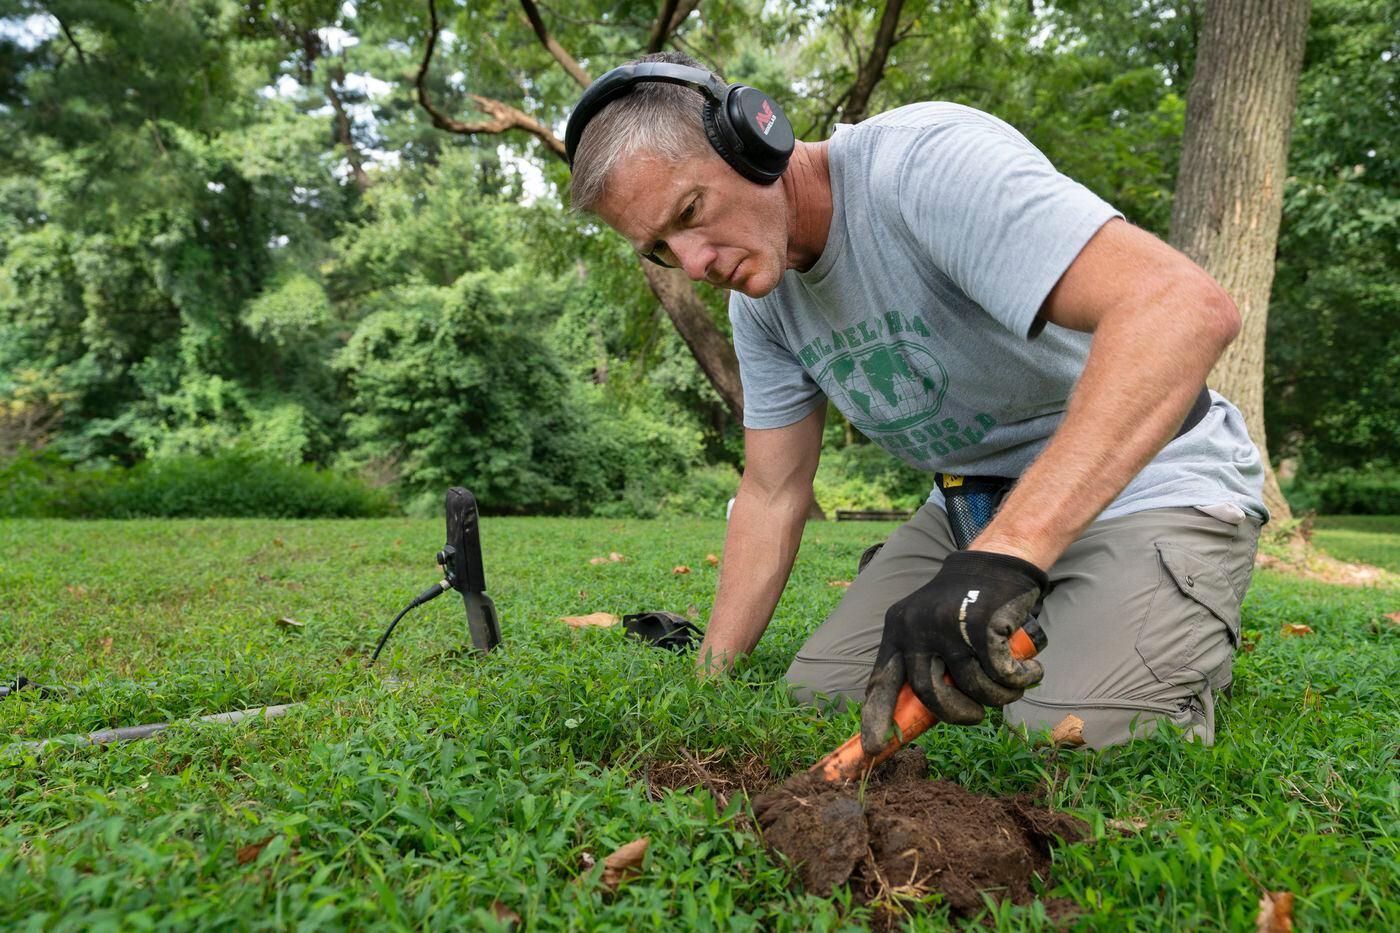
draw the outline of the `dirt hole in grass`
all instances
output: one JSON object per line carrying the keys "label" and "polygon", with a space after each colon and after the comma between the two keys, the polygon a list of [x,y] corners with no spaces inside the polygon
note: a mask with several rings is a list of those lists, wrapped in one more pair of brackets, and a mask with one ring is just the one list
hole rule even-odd
{"label": "dirt hole in grass", "polygon": [[[1022,905],[1035,900],[1034,878],[1049,882],[1052,847],[1085,839],[1089,829],[1079,818],[1050,809],[1028,793],[1006,798],[977,795],[951,782],[928,779],[928,767],[921,747],[906,748],[873,773],[863,789],[857,783],[830,784],[805,773],[775,784],[760,761],[735,769],[716,769],[688,754],[679,762],[652,767],[651,790],[656,795],[664,777],[666,790],[705,786],[723,807],[734,792],[748,792],[766,846],[786,856],[795,865],[803,890],[825,897],[840,885],[849,885],[857,901],[885,906],[881,919],[898,924],[914,901],[937,893],[955,915],[974,916],[985,907],[984,895]],[[1045,901],[1052,918],[1074,913],[1068,901]]]}

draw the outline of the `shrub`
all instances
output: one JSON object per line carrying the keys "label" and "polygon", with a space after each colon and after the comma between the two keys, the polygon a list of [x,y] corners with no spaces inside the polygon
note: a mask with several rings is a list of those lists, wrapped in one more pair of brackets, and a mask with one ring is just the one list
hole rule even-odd
{"label": "shrub", "polygon": [[675,408],[658,401],[625,405],[607,397],[599,387],[570,382],[554,352],[542,340],[511,328],[515,308],[502,296],[499,277],[469,272],[450,287],[415,286],[394,290],[392,304],[366,316],[336,362],[355,396],[345,422],[352,444],[343,462],[356,467],[378,461],[393,463],[412,499],[440,497],[445,486],[468,485],[486,511],[651,517],[662,499],[700,459],[702,437]]}
{"label": "shrub", "polygon": [[1389,515],[1400,514],[1400,469],[1387,465],[1373,465],[1363,469],[1340,469],[1316,476],[1302,475],[1284,491],[1292,508],[1299,512],[1311,510],[1321,514],[1356,514]]}
{"label": "shrub", "polygon": [[814,483],[817,502],[828,515],[833,515],[836,509],[869,509],[873,510],[916,509],[926,500],[933,485],[932,475],[910,467],[875,444],[851,444],[824,450]]}
{"label": "shrub", "polygon": [[737,492],[741,475],[729,464],[716,464],[697,468],[687,473],[676,487],[667,493],[661,501],[660,510],[663,514],[715,518],[725,517],[728,502]]}
{"label": "shrub", "polygon": [[266,517],[289,518],[381,516],[398,512],[390,494],[370,487],[358,478],[302,464],[291,465],[245,449],[207,458],[183,457],[143,462],[132,469],[80,470],[52,455],[23,453],[0,468],[0,517],[117,518],[158,517]]}
{"label": "shrub", "polygon": [[94,483],[107,480],[104,473],[76,473],[72,466],[50,451],[33,451],[21,448],[12,458],[0,464],[0,518],[70,517],[74,512],[85,477],[91,476]]}

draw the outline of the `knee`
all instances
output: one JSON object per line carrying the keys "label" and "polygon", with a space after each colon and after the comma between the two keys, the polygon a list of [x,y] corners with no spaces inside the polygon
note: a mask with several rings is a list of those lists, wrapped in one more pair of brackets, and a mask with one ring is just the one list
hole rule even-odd
{"label": "knee", "polygon": [[864,688],[870,672],[870,665],[850,660],[806,657],[799,653],[787,670],[785,679],[793,696],[801,703],[816,706],[830,706],[842,710],[848,702],[860,700],[864,694]]}

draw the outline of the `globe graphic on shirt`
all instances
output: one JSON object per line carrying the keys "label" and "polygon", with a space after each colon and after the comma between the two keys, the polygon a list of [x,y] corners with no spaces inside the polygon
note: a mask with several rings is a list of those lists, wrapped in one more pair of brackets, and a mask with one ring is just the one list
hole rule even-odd
{"label": "globe graphic on shirt", "polygon": [[817,378],[817,382],[856,427],[864,431],[887,432],[901,431],[924,422],[938,414],[947,388],[947,374],[941,363],[922,345],[901,341],[893,344],[871,347],[833,357]]}

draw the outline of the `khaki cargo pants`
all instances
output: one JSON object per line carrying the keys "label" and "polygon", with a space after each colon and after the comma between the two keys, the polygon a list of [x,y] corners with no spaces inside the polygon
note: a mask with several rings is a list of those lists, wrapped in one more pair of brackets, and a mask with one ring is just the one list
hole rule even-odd
{"label": "khaki cargo pants", "polygon": [[[1213,743],[1215,696],[1230,685],[1233,650],[1239,639],[1240,605],[1250,582],[1260,523],[1247,515],[1238,526],[1189,508],[1166,508],[1094,522],[1049,571],[1051,587],[1039,616],[1048,637],[1042,682],[1004,710],[1007,723],[1033,731],[1052,727],[1070,713],[1083,719],[1086,743],[1094,748],[1115,744],[1155,731],[1161,719],[1208,744]],[[800,649],[786,676],[801,700],[861,700],[880,642],[886,608],[931,579],[955,546],[946,514],[937,506],[925,505],[895,533],[852,583],[839,605]]]}

